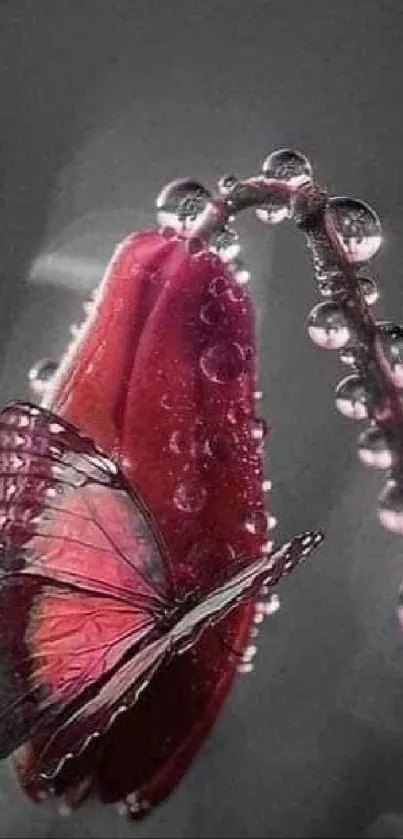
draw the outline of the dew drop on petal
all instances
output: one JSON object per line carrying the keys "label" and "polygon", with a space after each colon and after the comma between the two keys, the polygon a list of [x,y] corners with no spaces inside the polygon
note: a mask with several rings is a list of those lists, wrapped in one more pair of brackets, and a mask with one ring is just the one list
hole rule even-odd
{"label": "dew drop on petal", "polygon": [[200,367],[204,375],[210,380],[216,383],[227,383],[235,380],[242,374],[245,364],[244,350],[237,342],[223,342],[208,347],[202,354],[200,358]]}
{"label": "dew drop on petal", "polygon": [[259,509],[254,511],[250,511],[246,516],[244,522],[244,527],[249,533],[260,536],[262,539],[266,536],[269,529],[269,518],[267,512]]}
{"label": "dew drop on petal", "polygon": [[207,493],[206,489],[201,482],[196,479],[188,478],[178,484],[175,490],[173,500],[176,507],[181,511],[187,513],[196,513],[200,511],[206,503],[207,497]]}
{"label": "dew drop on petal", "polygon": [[217,299],[212,299],[207,302],[203,304],[200,309],[199,316],[201,322],[210,325],[216,325],[224,320],[225,316],[225,312],[222,306]]}

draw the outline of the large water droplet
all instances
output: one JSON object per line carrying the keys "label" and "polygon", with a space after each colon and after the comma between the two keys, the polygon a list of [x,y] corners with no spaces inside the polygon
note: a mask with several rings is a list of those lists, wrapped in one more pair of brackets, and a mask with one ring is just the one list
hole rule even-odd
{"label": "large water droplet", "polygon": [[393,382],[399,388],[403,388],[403,326],[385,322],[377,324],[378,330],[382,337],[382,342],[385,354],[390,367],[390,375]]}
{"label": "large water droplet", "polygon": [[379,496],[378,516],[383,526],[388,530],[396,533],[403,534],[403,490],[395,480],[389,480]]}
{"label": "large water droplet", "polygon": [[363,383],[359,376],[354,374],[347,377],[340,382],[336,389],[336,408],[345,416],[352,419],[361,420],[367,417],[368,411],[367,412],[368,397]]}
{"label": "large water droplet", "polygon": [[209,202],[212,194],[200,183],[192,179],[180,179],[172,182],[165,186],[158,195],[156,203],[158,223],[163,227],[168,227],[178,232],[190,226],[204,210]]}
{"label": "large water droplet", "polygon": [[390,449],[386,438],[382,431],[376,426],[370,426],[361,433],[358,439],[358,454],[360,459],[365,465],[381,469],[389,469],[392,465],[393,459],[393,455]]}
{"label": "large water droplet", "polygon": [[187,513],[196,513],[200,511],[206,503],[207,495],[206,488],[201,484],[199,480],[188,478],[178,484],[175,490],[173,500],[176,507],[180,510]]}
{"label": "large water droplet", "polygon": [[234,229],[228,227],[219,231],[213,235],[210,241],[211,249],[216,251],[223,262],[228,262],[237,257],[241,249],[239,237],[237,233]]}
{"label": "large water droplet", "polygon": [[200,366],[203,373],[210,380],[217,383],[226,383],[237,379],[243,371],[245,363],[245,358],[243,349],[237,342],[224,342],[208,347],[202,354],[200,358]]}
{"label": "large water droplet", "polygon": [[328,349],[340,349],[346,345],[350,339],[350,331],[343,314],[338,305],[332,302],[325,302],[317,305],[313,308],[308,318],[308,333],[311,339],[317,346]]}
{"label": "large water droplet", "polygon": [[264,176],[269,179],[278,179],[286,181],[293,185],[299,185],[311,181],[313,176],[313,169],[307,157],[299,151],[283,148],[272,153],[267,157],[263,164],[262,169]]}
{"label": "large water droplet", "polygon": [[358,263],[367,261],[377,253],[382,243],[382,237],[380,221],[374,210],[364,202],[346,197],[336,197],[329,200],[329,206],[326,212],[330,214],[338,240],[349,262]]}
{"label": "large water droplet", "polygon": [[58,363],[52,359],[46,358],[37,362],[30,370],[28,374],[28,377],[31,388],[34,393],[39,395],[43,395],[49,387],[55,374],[56,374],[58,367]]}

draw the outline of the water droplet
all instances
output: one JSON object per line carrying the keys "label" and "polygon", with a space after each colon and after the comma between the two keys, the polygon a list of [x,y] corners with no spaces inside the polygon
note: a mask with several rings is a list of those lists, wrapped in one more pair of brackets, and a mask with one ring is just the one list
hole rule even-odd
{"label": "water droplet", "polygon": [[83,308],[84,312],[87,316],[91,315],[94,309],[94,303],[93,299],[88,299],[83,302]]}
{"label": "water droplet", "polygon": [[342,380],[336,388],[336,408],[346,417],[353,419],[361,420],[366,418],[368,413],[367,409],[368,399],[364,385],[359,376],[355,375],[351,375]]}
{"label": "water droplet", "polygon": [[169,446],[172,452],[178,455],[184,455],[194,459],[211,456],[212,452],[206,435],[203,428],[199,426],[189,426],[191,427],[175,430],[172,434],[170,439]]}
{"label": "water droplet", "polygon": [[203,373],[210,380],[217,383],[226,383],[236,379],[243,373],[245,360],[243,348],[236,342],[224,342],[208,347],[202,354],[200,358],[200,366]]}
{"label": "water droplet", "polygon": [[269,597],[269,599],[262,604],[264,607],[264,614],[268,616],[275,614],[279,610],[281,605],[279,596],[275,593]]}
{"label": "water droplet", "polygon": [[28,374],[29,383],[33,392],[40,395],[44,394],[49,387],[55,374],[56,374],[58,367],[58,363],[52,359],[46,358],[37,362],[30,370]]}
{"label": "water droplet", "polygon": [[237,669],[238,673],[243,674],[245,674],[253,672],[254,668],[254,666],[252,662],[242,662],[238,665]]}
{"label": "water droplet", "polygon": [[237,185],[238,181],[237,175],[230,174],[226,174],[219,179],[218,184],[218,189],[221,195],[226,195]]}
{"label": "water droplet", "polygon": [[356,348],[352,346],[347,346],[341,350],[339,357],[341,362],[348,366],[356,366],[358,358],[358,353]]}
{"label": "water droplet", "polygon": [[264,481],[263,479],[262,486],[263,492],[270,492],[272,488],[272,484],[271,480],[265,479]]}
{"label": "water droplet", "polygon": [[389,480],[379,496],[379,503],[378,514],[381,524],[388,530],[396,533],[403,534],[403,493],[402,489],[395,480]]}
{"label": "water droplet", "polygon": [[273,195],[271,200],[254,211],[258,219],[265,224],[270,225],[275,225],[280,223],[290,217],[290,207],[289,202],[278,196]]}
{"label": "water droplet", "polygon": [[264,176],[269,179],[277,179],[286,181],[295,186],[311,181],[313,177],[313,171],[312,166],[307,157],[299,151],[283,148],[272,153],[267,157],[263,164],[262,169]]}
{"label": "water droplet", "polygon": [[385,354],[390,367],[390,375],[392,380],[396,387],[403,388],[403,327],[399,325],[391,323],[384,322],[377,324],[378,330],[382,337],[382,342]]}
{"label": "water droplet", "polygon": [[263,392],[260,390],[256,390],[254,393],[254,398],[256,401],[260,401],[263,397]]}
{"label": "water droplet", "polygon": [[203,211],[206,207],[210,200],[211,196],[210,192],[200,183],[192,179],[180,179],[172,182],[165,186],[158,195],[156,203],[158,223],[163,227],[169,227],[175,231],[179,232],[190,226]]}
{"label": "water droplet", "polygon": [[244,521],[245,529],[251,534],[260,536],[262,539],[266,536],[269,529],[269,517],[265,510],[256,510],[248,513]]}
{"label": "water droplet", "polygon": [[360,459],[365,465],[381,469],[387,469],[391,467],[393,462],[393,455],[390,449],[386,438],[382,431],[376,426],[370,426],[361,433],[358,439],[358,454]]}
{"label": "water droplet", "polygon": [[375,282],[372,278],[368,277],[359,277],[359,284],[365,300],[368,306],[372,306],[378,301],[379,297],[379,292],[377,286]]}
{"label": "water droplet", "polygon": [[213,297],[219,297],[224,295],[232,302],[237,304],[242,303],[245,299],[244,292],[235,282],[224,275],[219,275],[210,282],[208,289]]}
{"label": "water droplet", "polygon": [[161,396],[160,403],[161,407],[162,407],[166,410],[172,410],[175,406],[176,402],[175,398],[172,393],[166,393]]}
{"label": "water droplet", "polygon": [[260,552],[265,555],[269,555],[272,553],[274,546],[274,542],[270,540],[267,540],[261,545]]}
{"label": "water droplet", "polygon": [[209,292],[215,297],[222,295],[227,293],[230,283],[228,279],[225,275],[219,275],[212,279],[208,287]]}
{"label": "water droplet", "polygon": [[333,350],[340,349],[346,345],[350,339],[350,331],[343,314],[338,305],[332,302],[323,302],[315,306],[310,313],[308,317],[308,333],[312,341],[319,347]]}
{"label": "water droplet", "polygon": [[221,322],[225,319],[225,311],[224,309],[217,299],[212,299],[202,305],[200,309],[199,316],[201,321],[206,324],[211,325],[215,325]]}
{"label": "water droplet", "polygon": [[236,231],[231,228],[227,227],[224,229],[219,231],[213,235],[210,241],[211,249],[217,252],[220,258],[224,263],[229,262],[238,256],[241,248],[239,237]]}
{"label": "water droplet", "polygon": [[262,441],[263,439],[267,437],[268,430],[267,423],[265,419],[261,418],[261,419],[256,419],[252,428],[252,438],[258,441]]}
{"label": "water droplet", "polygon": [[205,487],[196,479],[190,479],[190,478],[178,484],[175,490],[173,500],[176,507],[180,510],[187,513],[196,513],[200,511],[206,503],[207,497],[207,492]]}
{"label": "water droplet", "polygon": [[245,649],[242,655],[243,662],[250,662],[255,656],[257,652],[257,646],[253,644],[249,644]]}
{"label": "water droplet", "polygon": [[244,262],[240,259],[235,259],[230,266],[232,273],[237,284],[241,286],[246,285],[250,281],[251,277],[250,271],[249,271]]}
{"label": "water droplet", "polygon": [[346,197],[337,197],[329,200],[329,207],[325,212],[329,213],[339,242],[349,262],[354,263],[365,262],[375,255],[381,246],[382,240],[381,225],[378,217],[374,210],[364,202]]}

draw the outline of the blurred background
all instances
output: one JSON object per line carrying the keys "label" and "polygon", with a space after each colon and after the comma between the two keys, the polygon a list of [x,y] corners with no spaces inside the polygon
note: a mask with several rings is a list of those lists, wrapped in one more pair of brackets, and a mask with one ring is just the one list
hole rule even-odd
{"label": "blurred background", "polygon": [[[253,0],[117,0],[106,2],[3,0],[0,7],[1,222],[0,227],[0,393],[2,402],[28,394],[27,371],[39,357],[59,357],[69,340],[69,325],[82,318],[82,302],[98,282],[116,244],[128,232],[154,223],[154,199],[164,182],[189,175],[212,185],[222,173],[255,174],[269,151],[288,145],[304,151],[331,192],[364,199],[377,209],[383,222],[385,246],[372,267],[382,293],[378,317],[402,320],[403,118],[402,106],[403,6],[399,0],[340,0],[336,3]],[[283,609],[263,626],[254,675],[240,678],[214,731],[176,793],[144,823],[131,824],[97,802],[89,802],[70,819],[60,819],[52,805],[34,807],[17,791],[5,763],[0,768],[0,837],[8,837],[262,837],[403,837],[403,647],[395,612],[403,562],[403,540],[380,529],[375,514],[380,481],[359,464],[356,453],[357,428],[334,410],[334,386],[344,373],[334,358],[309,343],[304,320],[317,298],[303,239],[287,224],[272,232],[251,216],[239,220],[244,255],[252,270],[252,290],[259,316],[261,378],[265,412],[274,424],[268,452],[274,507],[283,534],[314,525],[325,529],[328,538],[320,554],[284,585]]]}

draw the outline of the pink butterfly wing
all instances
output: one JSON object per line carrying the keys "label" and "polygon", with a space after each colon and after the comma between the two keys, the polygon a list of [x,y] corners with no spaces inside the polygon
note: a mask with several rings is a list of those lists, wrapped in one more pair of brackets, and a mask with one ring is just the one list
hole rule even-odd
{"label": "pink butterfly wing", "polygon": [[[1,695],[0,724],[1,754],[8,754],[29,735],[60,727],[93,697],[129,651],[135,653],[141,643],[152,636],[158,611],[168,608],[171,586],[165,571],[163,547],[150,514],[139,498],[127,494],[123,478],[117,469],[91,442],[52,414],[28,405],[14,405],[0,414],[0,537],[2,544],[1,568],[3,577],[1,588],[0,641],[5,689]],[[80,750],[84,741],[97,731],[90,725],[107,725],[113,711],[114,692],[110,689],[101,720],[93,713],[82,716],[84,724],[74,728],[72,751]],[[62,751],[53,753],[53,762],[60,763],[65,758],[62,738],[59,742]],[[151,670],[146,660],[143,664],[145,673],[138,671],[137,677],[145,683]],[[122,694],[125,687],[125,669],[120,674]],[[17,714],[18,725],[11,724]]]}

